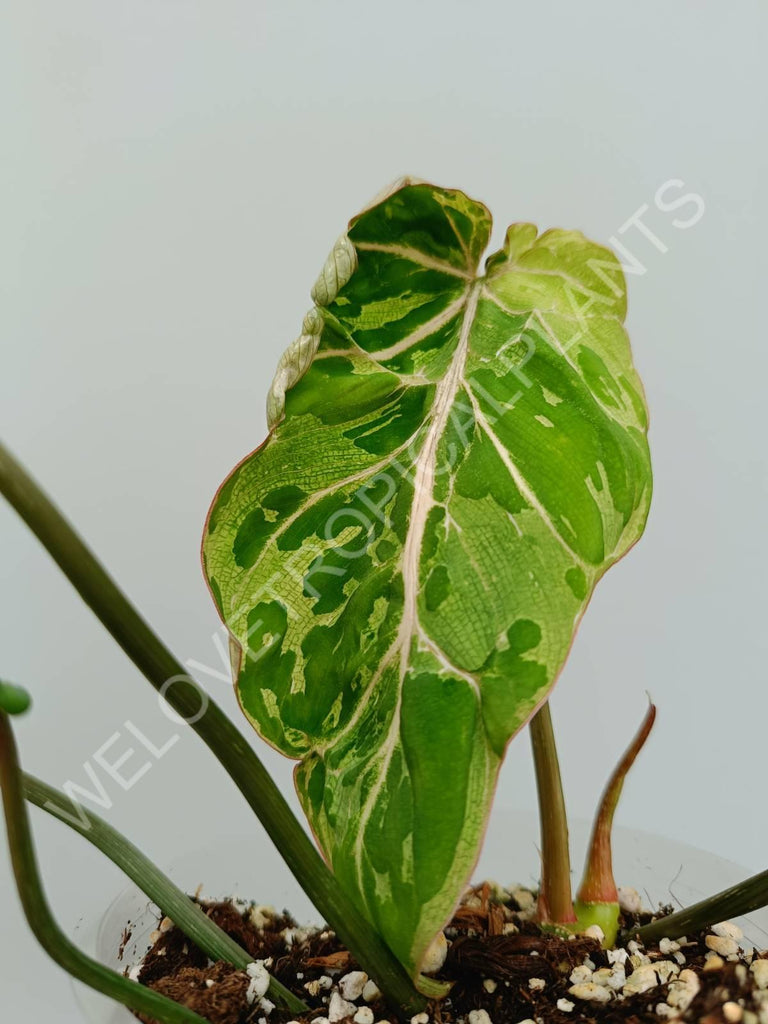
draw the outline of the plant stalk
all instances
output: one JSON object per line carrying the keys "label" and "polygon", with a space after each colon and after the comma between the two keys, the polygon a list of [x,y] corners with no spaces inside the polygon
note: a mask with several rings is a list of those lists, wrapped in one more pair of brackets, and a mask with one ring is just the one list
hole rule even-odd
{"label": "plant stalk", "polygon": [[[63,813],[67,798],[54,788],[28,774],[23,775],[23,792],[27,800],[60,820],[86,839],[123,871],[174,924],[212,960],[227,962],[244,971],[254,958],[206,915],[202,908],[180,889],[136,847],[103,819],[78,807],[82,820],[68,814],[65,820]],[[295,1013],[309,1013],[307,1005],[271,976],[268,996],[276,1003]]]}
{"label": "plant stalk", "polygon": [[22,905],[31,930],[48,954],[71,975],[100,992],[164,1024],[205,1024],[204,1018],[185,1007],[107,968],[83,954],[60,929],[49,909],[42,886],[23,793],[21,773],[13,734],[7,713],[0,711],[0,779],[11,860]]}
{"label": "plant stalk", "polygon": [[263,825],[302,888],[367,973],[373,977],[390,1005],[407,1017],[423,1010],[427,1000],[417,991],[406,970],[347,895],[300,824],[254,750],[218,706],[201,690],[121,591],[67,521],[21,465],[0,444],[0,491],[32,530],[89,607],[137,667],[177,713],[187,721],[220,762]]}
{"label": "plant stalk", "polygon": [[541,827],[541,878],[538,912],[540,922],[566,926],[576,922],[571,887],[568,825],[559,764],[549,703],[545,702],[529,724],[536,778]]}
{"label": "plant stalk", "polygon": [[614,770],[603,792],[593,827],[584,875],[578,895],[579,900],[585,903],[618,903],[618,893],[613,874],[612,855],[612,832],[614,815],[621,795],[626,777],[646,742],[655,722],[657,708],[651,703],[640,728]]}
{"label": "plant stalk", "polygon": [[768,905],[768,871],[763,871],[713,896],[703,900],[687,908],[656,920],[635,930],[625,933],[626,938],[638,937],[645,944],[665,937],[671,939],[703,930],[713,924],[739,917]]}

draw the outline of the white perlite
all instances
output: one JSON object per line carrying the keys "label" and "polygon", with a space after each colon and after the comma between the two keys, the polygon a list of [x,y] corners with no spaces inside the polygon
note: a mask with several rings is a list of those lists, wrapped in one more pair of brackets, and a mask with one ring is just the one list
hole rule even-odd
{"label": "white perlite", "polygon": [[249,909],[248,916],[250,923],[258,930],[263,930],[276,915],[276,911],[274,907],[270,905],[255,905]]}
{"label": "white perlite", "polygon": [[581,984],[591,981],[593,972],[590,968],[583,964],[575,967],[571,973],[569,979],[572,984]]}
{"label": "white perlite", "polygon": [[711,952],[705,955],[705,963],[703,969],[705,971],[719,970],[726,964],[723,958],[714,953]]}
{"label": "white perlite", "polygon": [[743,938],[743,931],[731,921],[726,921],[713,925],[710,930],[713,934],[720,937],[730,938],[735,940],[739,940]]}
{"label": "white perlite", "polygon": [[546,984],[545,979],[540,978],[536,977],[532,977],[528,979],[528,986],[531,991],[541,991],[545,988]]}
{"label": "white perlite", "polygon": [[640,953],[638,954],[632,954],[629,958],[629,963],[633,970],[643,966],[651,965],[651,958],[645,954]]}
{"label": "white perlite", "polygon": [[498,985],[494,979],[487,978],[483,980],[483,987],[486,992],[490,994],[494,993],[497,989]]}
{"label": "white perlite", "polygon": [[626,913],[640,913],[642,909],[642,901],[640,895],[634,888],[620,886],[618,889],[618,896],[620,909]]}
{"label": "white perlite", "polygon": [[362,994],[363,999],[367,1002],[372,1002],[380,998],[382,994],[375,982],[372,980],[368,980],[363,989]]}
{"label": "white perlite", "polygon": [[665,937],[660,940],[659,947],[660,952],[664,955],[669,955],[679,951],[680,945],[678,942]]}
{"label": "white perlite", "polygon": [[649,964],[636,967],[625,983],[622,989],[623,995],[628,996],[639,994],[650,990],[659,984],[659,980],[652,965]]}
{"label": "white perlite", "polygon": [[355,1024],[374,1024],[374,1016],[373,1011],[370,1007],[366,1006],[358,1009],[353,1018]]}
{"label": "white perlite", "polygon": [[469,1011],[469,1024],[492,1024],[492,1020],[486,1010],[482,1009]]}
{"label": "white perlite", "polygon": [[660,1003],[656,1004],[655,1011],[659,1017],[667,1019],[678,1018],[679,1016],[678,1011],[664,1001]]}
{"label": "white perlite", "polygon": [[723,1004],[722,1011],[724,1019],[728,1024],[738,1024],[742,1019],[744,1012],[743,1008],[737,1003],[733,1001],[729,1001]]}
{"label": "white perlite", "polygon": [[643,950],[642,944],[632,939],[627,946],[629,954],[628,960],[633,969],[643,965],[647,965],[651,963],[651,959]]}
{"label": "white perlite", "polygon": [[768,960],[762,959],[753,962],[750,968],[753,975],[754,981],[758,989],[763,990],[768,989]]}
{"label": "white perlite", "polygon": [[429,1024],[429,1017],[427,1013],[422,1012],[413,1016],[410,1020],[410,1024]]}
{"label": "white perlite", "polygon": [[247,1002],[251,1005],[266,995],[269,985],[269,975],[264,965],[264,961],[260,960],[248,964],[245,969],[250,979],[250,981],[246,994]]}
{"label": "white perlite", "polygon": [[318,996],[321,991],[327,991],[331,989],[333,985],[332,977],[324,975],[317,979],[308,981],[304,985],[305,990],[312,996]]}
{"label": "white perlite", "polygon": [[727,957],[738,953],[738,944],[736,940],[729,936],[707,935],[705,939],[705,943],[708,948],[717,954],[723,957]]}
{"label": "white perlite", "polygon": [[308,939],[310,935],[315,934],[318,928],[309,926],[311,927],[287,927],[281,933],[284,941],[287,948],[291,948],[295,944],[300,945]]}
{"label": "white perlite", "polygon": [[572,1002],[564,998],[560,998],[557,1002],[557,1008],[562,1012],[569,1013],[573,1011],[575,1004]]}
{"label": "white perlite", "polygon": [[615,991],[620,992],[626,982],[626,975],[624,969],[621,967],[614,967],[610,978],[608,982],[608,986]]}
{"label": "white perlite", "polygon": [[584,935],[588,937],[596,939],[601,945],[604,942],[605,934],[602,928],[596,924],[592,924],[584,930]]}
{"label": "white perlite", "polygon": [[568,991],[577,1000],[606,1003],[612,999],[611,991],[607,988],[590,982],[573,985]]}
{"label": "white perlite", "polygon": [[626,975],[623,967],[615,966],[610,968],[602,968],[594,972],[591,979],[593,983],[609,988],[615,991],[621,990],[626,983]]}
{"label": "white perlite", "polygon": [[607,950],[607,956],[609,964],[614,965],[619,965],[624,966],[628,960],[629,956],[626,949],[622,948],[611,950]]}
{"label": "white perlite", "polygon": [[535,906],[535,897],[531,891],[523,887],[513,887],[510,891],[511,898],[515,901],[521,912],[529,912],[534,910]]}
{"label": "white perlite", "polygon": [[435,938],[426,952],[421,969],[424,974],[433,974],[439,971],[442,967],[446,960],[448,944],[445,934],[441,930]]}
{"label": "white perlite", "polygon": [[667,995],[667,1003],[680,1011],[686,1010],[700,990],[700,983],[696,974],[690,969],[681,970],[681,974],[669,984]]}
{"label": "white perlite", "polygon": [[328,1019],[333,1024],[346,1018],[354,1016],[357,1008],[354,1004],[344,999],[338,991],[333,991],[330,1000],[328,1011]]}
{"label": "white perlite", "polygon": [[365,972],[359,971],[353,971],[344,975],[339,981],[339,989],[344,999],[354,1001],[360,998],[368,982],[368,976]]}
{"label": "white perlite", "polygon": [[680,968],[675,962],[668,960],[659,960],[654,963],[654,968],[662,984],[667,983],[671,977],[678,975],[680,972]]}

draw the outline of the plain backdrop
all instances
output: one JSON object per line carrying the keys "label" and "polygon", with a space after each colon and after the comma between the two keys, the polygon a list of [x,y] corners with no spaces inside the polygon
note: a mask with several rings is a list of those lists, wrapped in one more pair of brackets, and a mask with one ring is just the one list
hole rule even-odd
{"label": "plain backdrop", "polygon": [[[767,500],[765,285],[765,4],[754,2],[611,3],[312,2],[163,0],[37,2],[5,3],[1,42],[0,433],[46,487],[179,657],[207,666],[200,677],[229,712],[239,716],[221,661],[218,620],[203,583],[197,552],[207,505],[224,474],[265,434],[264,399],[276,361],[298,330],[316,273],[348,218],[392,178],[409,173],[469,192],[492,208],[497,242],[511,220],[579,228],[602,242],[618,239],[633,256],[628,326],[651,408],[656,497],[645,538],[599,586],[553,700],[569,809],[590,816],[605,777],[653,695],[659,707],[658,727],[626,790],[618,820],[763,868],[768,860],[768,816],[765,809]],[[133,745],[126,719],[159,746],[177,732],[149,687],[85,609],[25,527],[3,505],[0,509],[0,673],[33,689],[36,710],[17,726],[24,765],[52,783],[87,782],[97,750],[111,762]],[[195,736],[185,734],[127,793],[102,773],[112,807],[102,812],[161,862],[218,834],[250,831],[256,848],[264,834]],[[80,1021],[66,977],[45,958],[23,924],[4,847],[0,847],[0,1008],[16,1021]],[[119,876],[61,825],[34,813],[41,860],[54,909],[68,928],[119,890]],[[503,802],[531,808],[535,801],[527,736],[512,745],[499,785]],[[290,765],[249,734],[294,804]],[[129,775],[155,759],[138,751],[122,770]],[[674,210],[663,207],[688,193],[700,198]]]}

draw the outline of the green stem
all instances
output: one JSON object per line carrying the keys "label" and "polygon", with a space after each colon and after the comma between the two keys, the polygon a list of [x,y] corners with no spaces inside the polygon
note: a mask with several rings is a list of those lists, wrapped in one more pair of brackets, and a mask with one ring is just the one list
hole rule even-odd
{"label": "green stem", "polygon": [[305,892],[367,973],[373,977],[391,1006],[408,1017],[423,1010],[427,1002],[417,991],[406,970],[346,894],[318,852],[253,749],[226,715],[197,685],[120,590],[58,510],[17,461],[0,444],[0,491],[32,530],[89,607],[138,668],[178,714],[187,721],[218,759],[259,819]]}
{"label": "green stem", "polygon": [[[23,792],[27,800],[61,820],[82,836],[113,862],[147,895],[173,923],[213,961],[227,961],[243,971],[254,958],[208,917],[206,913],[165,875],[137,848],[101,818],[78,807],[79,817],[75,818],[64,811],[63,806],[67,801],[63,793],[26,773],[23,777]],[[271,976],[269,994],[273,1001],[294,1013],[309,1012],[307,1005]]]}
{"label": "green stem", "polygon": [[744,915],[768,905],[768,871],[763,871],[713,896],[703,900],[683,910],[658,919],[647,925],[626,933],[625,938],[639,937],[642,942],[646,943],[663,938],[676,939],[683,935],[699,932],[713,924]]}
{"label": "green stem", "polygon": [[572,899],[568,826],[559,764],[549,703],[545,702],[529,724],[536,777],[541,827],[541,882],[539,900],[539,918],[541,922],[566,925],[576,922]]}
{"label": "green stem", "polygon": [[38,941],[54,960],[70,974],[91,987],[129,1007],[165,1024],[205,1024],[205,1019],[183,1006],[105,967],[85,955],[73,945],[57,924],[47,904],[40,877],[24,799],[21,776],[13,733],[6,712],[0,712],[0,776],[11,860],[22,905],[29,924]]}

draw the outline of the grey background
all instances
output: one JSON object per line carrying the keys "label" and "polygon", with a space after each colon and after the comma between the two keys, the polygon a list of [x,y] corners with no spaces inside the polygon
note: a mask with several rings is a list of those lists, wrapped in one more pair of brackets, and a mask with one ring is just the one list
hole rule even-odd
{"label": "grey background", "polygon": [[[317,270],[347,219],[388,181],[406,172],[465,189],[491,206],[498,238],[513,219],[580,228],[601,241],[620,236],[646,270],[630,276],[629,329],[651,407],[656,490],[647,536],[597,591],[553,700],[569,805],[574,815],[589,816],[608,770],[639,721],[649,689],[660,706],[657,731],[627,788],[619,820],[738,860],[751,869],[765,866],[768,829],[765,807],[766,506],[764,280],[765,82],[759,59],[765,47],[766,7],[758,3],[478,3],[201,2],[197,0],[42,3],[7,4],[0,50],[3,137],[0,433],[47,487],[177,654],[223,671],[213,639],[219,626],[199,569],[198,546],[207,505],[223,475],[265,435],[264,396],[280,352],[296,335]],[[17,728],[25,766],[51,782],[88,781],[82,764],[118,731],[110,758],[128,749],[127,718],[158,743],[174,733],[152,693],[6,507],[0,507],[2,673],[33,688],[37,710]],[[162,862],[218,833],[261,831],[198,741],[188,734],[127,793],[100,772],[113,804],[107,816]],[[22,921],[3,846],[0,850],[0,1006],[22,1022],[39,1020],[53,1007],[61,1024],[80,1020],[65,977],[44,958]],[[54,908],[68,927],[120,889],[119,876],[57,823],[34,814],[41,858]],[[504,802],[530,808],[535,801],[527,739],[522,735],[511,747],[499,787]],[[705,215],[687,230],[673,226],[694,210],[660,211],[653,196],[671,178],[704,198]],[[286,792],[292,765],[260,747]],[[203,674],[215,697],[238,716],[228,685]],[[667,251],[624,223],[646,204],[644,222]],[[138,752],[123,770],[138,770],[149,758]]]}

